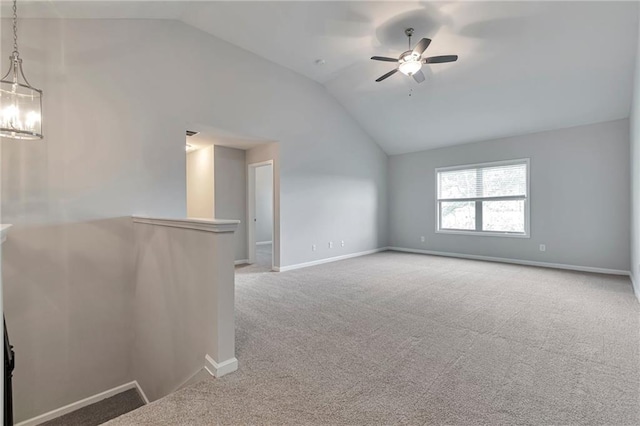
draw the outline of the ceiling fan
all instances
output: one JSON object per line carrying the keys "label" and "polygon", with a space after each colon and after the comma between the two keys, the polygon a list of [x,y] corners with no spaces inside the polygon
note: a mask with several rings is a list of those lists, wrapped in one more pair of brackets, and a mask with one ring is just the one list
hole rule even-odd
{"label": "ceiling fan", "polygon": [[411,51],[411,38],[414,32],[414,28],[406,28],[405,33],[409,40],[409,50],[404,52],[397,59],[386,57],[376,56],[370,57],[373,60],[398,63],[398,67],[378,78],[376,82],[384,80],[399,71],[403,74],[413,77],[416,82],[420,83],[424,81],[425,77],[421,69],[423,64],[428,64],[453,62],[459,59],[457,55],[436,56],[432,57],[422,58],[422,55],[431,43],[431,40],[427,38],[422,38],[418,44]]}

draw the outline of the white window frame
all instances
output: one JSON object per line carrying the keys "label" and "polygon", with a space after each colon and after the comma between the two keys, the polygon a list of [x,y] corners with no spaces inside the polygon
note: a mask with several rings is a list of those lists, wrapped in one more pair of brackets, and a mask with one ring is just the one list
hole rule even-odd
{"label": "white window frame", "polygon": [[[435,199],[436,221],[435,232],[441,234],[469,235],[470,236],[486,236],[516,238],[530,238],[530,206],[531,202],[530,191],[530,158],[523,158],[519,159],[507,160],[500,161],[460,165],[435,168]],[[481,210],[481,201],[490,201],[516,199],[522,199],[522,197],[514,197],[510,196],[502,197],[483,197],[459,199],[450,200],[446,199],[440,200],[438,197],[438,189],[439,182],[438,175],[440,172],[507,165],[513,165],[516,164],[526,164],[526,197],[524,198],[525,206],[525,233],[520,233],[474,230],[464,230],[440,229],[440,203],[443,201],[472,201],[476,202],[476,208]]]}

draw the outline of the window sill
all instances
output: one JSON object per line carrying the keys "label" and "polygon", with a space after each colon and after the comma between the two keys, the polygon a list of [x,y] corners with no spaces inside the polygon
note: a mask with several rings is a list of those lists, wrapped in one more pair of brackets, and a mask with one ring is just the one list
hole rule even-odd
{"label": "window sill", "polygon": [[530,238],[529,233],[522,234],[508,233],[495,232],[473,231],[467,231],[445,230],[436,230],[436,234],[447,234],[458,235],[471,236],[494,237],[519,238]]}

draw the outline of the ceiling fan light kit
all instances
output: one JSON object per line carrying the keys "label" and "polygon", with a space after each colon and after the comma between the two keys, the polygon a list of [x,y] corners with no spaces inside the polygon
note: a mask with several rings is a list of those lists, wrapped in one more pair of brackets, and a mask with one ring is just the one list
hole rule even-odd
{"label": "ceiling fan light kit", "polygon": [[400,72],[408,76],[411,76],[417,72],[421,70],[422,66],[421,62],[413,57],[413,55],[407,55],[399,60],[399,64],[398,68]]}
{"label": "ceiling fan light kit", "polygon": [[377,79],[376,82],[382,81],[399,71],[405,75],[413,77],[416,82],[420,83],[426,80],[421,69],[423,64],[427,64],[453,62],[459,59],[457,55],[438,56],[434,57],[423,58],[421,57],[432,41],[428,38],[424,38],[411,50],[411,38],[414,32],[414,28],[406,28],[405,33],[409,41],[409,50],[402,53],[398,59],[376,56],[370,57],[373,60],[388,62],[395,62],[398,64],[397,68],[385,74]]}

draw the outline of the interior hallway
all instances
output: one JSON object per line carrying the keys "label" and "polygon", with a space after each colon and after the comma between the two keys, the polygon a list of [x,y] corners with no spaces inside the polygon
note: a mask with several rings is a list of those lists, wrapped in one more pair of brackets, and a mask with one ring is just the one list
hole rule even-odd
{"label": "interior hallway", "polygon": [[262,267],[267,268],[271,271],[272,265],[272,242],[267,244],[256,244],[256,264]]}
{"label": "interior hallway", "polygon": [[238,371],[220,379],[208,379],[115,420],[109,425],[154,424],[396,424],[606,424],[627,425],[640,423],[640,340],[639,307],[627,277],[604,275],[420,255],[387,252],[283,273],[270,273],[256,265],[236,269]]}
{"label": "interior hallway", "polygon": [[270,272],[272,269],[272,244],[260,244],[256,246],[255,256],[256,254],[255,264],[245,264],[237,265],[235,269],[236,271],[236,286],[242,279],[242,275],[253,273],[257,273]]}

